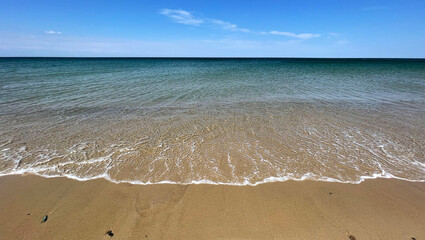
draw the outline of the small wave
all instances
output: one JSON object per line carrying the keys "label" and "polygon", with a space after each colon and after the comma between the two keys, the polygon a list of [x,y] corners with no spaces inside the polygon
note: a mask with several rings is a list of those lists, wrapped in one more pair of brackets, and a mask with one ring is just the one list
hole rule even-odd
{"label": "small wave", "polygon": [[207,179],[195,180],[188,182],[177,182],[169,181],[165,180],[157,182],[151,182],[149,181],[145,182],[138,180],[117,180],[113,179],[106,173],[97,176],[87,177],[80,177],[70,174],[44,175],[33,169],[27,169],[19,171],[7,173],[0,173],[0,177],[6,176],[17,175],[25,175],[30,174],[46,178],[60,178],[65,177],[73,180],[82,181],[82,182],[87,181],[99,179],[103,179],[116,184],[126,183],[136,185],[155,185],[159,184],[188,185],[214,185],[237,186],[255,186],[268,183],[276,183],[288,181],[303,181],[307,180],[311,181],[328,182],[348,184],[360,184],[366,180],[373,179],[396,179],[411,182],[425,182],[425,180],[414,180],[395,176],[389,173],[381,174],[374,174],[370,176],[360,176],[358,181],[345,181],[337,179],[326,177],[313,177],[314,174],[308,173],[299,178],[289,177],[291,176],[283,177],[269,177],[257,182],[251,182],[247,180],[240,182],[215,182]]}
{"label": "small wave", "polygon": [[[331,177],[311,172],[307,172],[301,175],[294,172],[283,173],[278,176],[266,176],[260,179],[258,177],[259,172],[258,167],[254,175],[250,174],[251,178],[246,176],[237,176],[238,167],[231,162],[234,161],[229,152],[225,157],[231,172],[229,181],[216,181],[206,177],[194,179],[194,163],[191,162],[191,171],[187,178],[183,181],[174,181],[163,179],[157,181],[132,179],[119,179],[111,177],[110,173],[115,155],[115,161],[124,155],[136,151],[132,147],[120,144],[114,144],[110,146],[113,151],[96,150],[97,153],[102,152],[107,154],[103,156],[90,158],[83,160],[75,161],[75,155],[86,156],[91,154],[87,152],[91,145],[92,149],[97,145],[93,143],[76,144],[69,148],[67,155],[61,155],[54,151],[49,156],[46,151],[38,152],[39,161],[29,165],[21,161],[32,154],[24,147],[20,147],[17,151],[7,148],[0,151],[3,155],[3,159],[7,159],[14,164],[7,169],[0,170],[0,176],[17,175],[24,175],[31,174],[47,178],[53,178],[64,177],[79,181],[87,181],[97,179],[103,179],[115,183],[126,183],[138,185],[167,184],[189,185],[194,184],[224,185],[235,186],[256,186],[261,184],[278,182],[293,181],[301,181],[308,180],[315,181],[357,184],[369,179],[396,179],[413,182],[425,182],[425,179],[414,179],[405,177],[397,176],[385,170],[379,162],[375,162],[381,171],[366,175],[358,175],[353,179],[349,180],[342,178]],[[425,164],[418,161],[410,162],[420,171],[425,172]],[[158,147],[162,148],[161,153],[171,148],[162,144]],[[57,158],[67,159],[69,161],[61,161],[48,165]],[[215,160],[215,170],[217,174],[221,174],[218,169],[218,164]],[[190,152],[195,153],[194,144],[190,144]],[[255,174],[258,180],[253,181],[252,178]],[[92,168],[101,167],[97,170],[92,172]],[[176,166],[180,166],[183,163],[178,161]],[[161,161],[161,159],[156,159],[151,162]],[[272,164],[270,160],[267,164]],[[150,172],[155,171],[152,168]]]}

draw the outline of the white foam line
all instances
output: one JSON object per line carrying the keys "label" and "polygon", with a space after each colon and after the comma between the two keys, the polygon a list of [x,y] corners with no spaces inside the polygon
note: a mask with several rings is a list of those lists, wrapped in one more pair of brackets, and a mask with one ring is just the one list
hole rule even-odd
{"label": "white foam line", "polygon": [[80,177],[70,174],[66,174],[66,173],[50,175],[41,174],[33,169],[23,169],[21,170],[9,173],[0,173],[0,177],[12,175],[18,175],[31,174],[47,178],[53,178],[64,177],[75,180],[80,181],[86,181],[98,179],[103,179],[117,184],[122,183],[127,183],[137,185],[148,185],[163,184],[186,185],[192,185],[190,184],[198,185],[202,184],[213,185],[242,186],[256,186],[261,184],[270,183],[290,181],[302,181],[307,180],[323,182],[330,182],[352,184],[359,184],[364,181],[370,179],[395,179],[402,180],[410,182],[425,182],[425,180],[414,180],[398,177],[393,175],[389,173],[381,174],[376,173],[371,176],[361,176],[359,181],[344,181],[337,179],[326,177],[315,177],[314,174],[308,173],[299,178],[289,176],[281,177],[269,177],[257,182],[253,183],[245,179],[243,182],[216,182],[206,179],[194,180],[190,182],[176,182],[165,180],[157,182],[150,182],[152,181],[143,182],[139,180],[116,180],[111,178],[107,172],[96,176],[88,177]]}

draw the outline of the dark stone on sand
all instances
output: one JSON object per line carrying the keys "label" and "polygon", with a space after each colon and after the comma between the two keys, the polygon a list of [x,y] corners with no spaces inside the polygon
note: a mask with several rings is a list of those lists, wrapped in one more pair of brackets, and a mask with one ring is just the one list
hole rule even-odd
{"label": "dark stone on sand", "polygon": [[106,232],[107,235],[111,237],[115,236],[114,235],[114,233],[110,230]]}
{"label": "dark stone on sand", "polygon": [[27,215],[30,215],[32,213],[27,213]]}
{"label": "dark stone on sand", "polygon": [[145,235],[145,239],[146,238],[149,236]]}
{"label": "dark stone on sand", "polygon": [[352,235],[350,235],[349,238],[351,240],[356,240],[356,237]]}
{"label": "dark stone on sand", "polygon": [[328,193],[331,195],[334,193],[330,192]]}
{"label": "dark stone on sand", "polygon": [[45,215],[42,220],[42,223],[46,222],[48,219],[48,215]]}
{"label": "dark stone on sand", "polygon": [[411,240],[416,240],[416,238],[414,237],[412,237]]}

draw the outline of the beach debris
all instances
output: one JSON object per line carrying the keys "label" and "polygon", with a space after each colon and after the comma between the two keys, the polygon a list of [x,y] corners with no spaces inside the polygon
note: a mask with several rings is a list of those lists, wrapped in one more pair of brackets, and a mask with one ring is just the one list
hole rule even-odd
{"label": "beach debris", "polygon": [[113,237],[114,235],[114,233],[110,230],[109,229],[106,233],[108,236]]}
{"label": "beach debris", "polygon": [[48,215],[45,215],[42,220],[42,223],[46,222],[48,219]]}
{"label": "beach debris", "polygon": [[31,213],[27,213],[27,215],[31,215]]}
{"label": "beach debris", "polygon": [[351,240],[356,240],[356,237],[352,235],[350,235],[349,238]]}
{"label": "beach debris", "polygon": [[416,240],[416,238],[414,237],[412,237],[411,240]]}
{"label": "beach debris", "polygon": [[330,192],[328,193],[331,195],[334,193]]}

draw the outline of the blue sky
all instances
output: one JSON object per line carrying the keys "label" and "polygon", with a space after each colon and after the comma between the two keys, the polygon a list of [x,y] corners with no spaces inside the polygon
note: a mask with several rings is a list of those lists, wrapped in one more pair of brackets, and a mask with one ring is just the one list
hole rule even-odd
{"label": "blue sky", "polygon": [[0,0],[0,56],[106,56],[159,57],[164,56],[175,57],[336,57],[425,57],[425,0],[376,1],[347,0],[275,1],[233,1],[229,0],[151,1],[88,1],[42,1]]}

